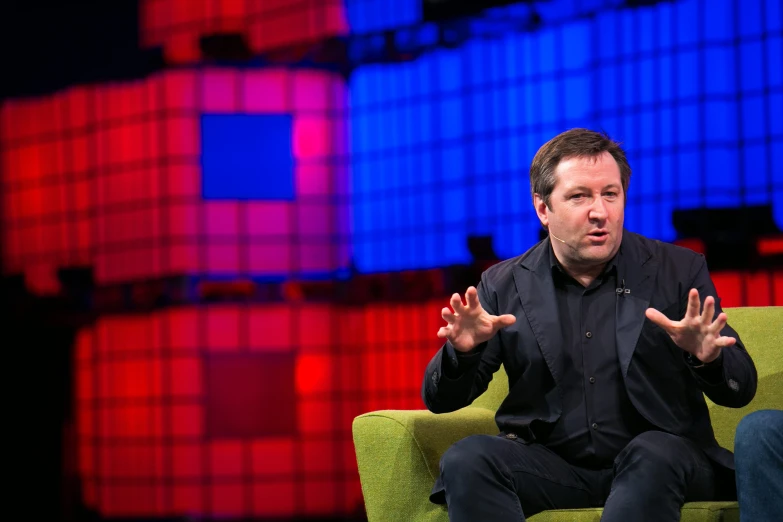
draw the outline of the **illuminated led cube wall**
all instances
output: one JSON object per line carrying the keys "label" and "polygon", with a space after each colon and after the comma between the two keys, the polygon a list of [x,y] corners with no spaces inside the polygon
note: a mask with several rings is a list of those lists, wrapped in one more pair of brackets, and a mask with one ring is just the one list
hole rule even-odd
{"label": "illuminated led cube wall", "polygon": [[75,353],[76,408],[78,460],[86,505],[106,516],[195,516],[272,517],[358,514],[363,509],[351,435],[351,422],[359,413],[384,408],[420,408],[421,370],[437,348],[437,332],[441,302],[345,307],[330,305],[222,305],[175,308],[130,316],[106,316],[80,334]]}
{"label": "illuminated led cube wall", "polygon": [[196,63],[202,58],[199,42],[201,37],[222,33],[235,33],[243,37],[250,51],[256,54],[270,50],[311,43],[328,38],[346,35],[349,29],[342,0],[140,0],[140,34],[142,45],[146,47],[161,46],[167,62],[175,64]]}
{"label": "illuminated led cube wall", "polygon": [[[658,3],[647,7],[600,10],[590,18],[574,12],[603,2],[541,2],[522,9],[534,9],[552,23],[530,31],[490,33],[453,49],[436,49],[410,62],[363,65],[350,79],[354,218],[353,243],[357,267],[362,271],[396,271],[468,262],[467,236],[491,234],[496,253],[502,258],[518,255],[538,240],[540,227],[532,208],[528,179],[529,165],[538,146],[565,129],[580,126],[605,130],[624,143],[633,169],[626,213],[626,228],[663,240],[676,239],[671,213],[676,209],[772,204],[777,227],[783,228],[783,117],[783,11],[779,0],[756,2],[690,0]],[[508,8],[508,18],[521,7]]]}
{"label": "illuminated led cube wall", "polygon": [[71,266],[94,266],[97,284],[124,282],[182,274],[221,277],[249,276],[282,279],[290,277],[327,277],[349,264],[349,231],[347,141],[343,79],[328,72],[273,69],[239,71],[211,68],[160,73],[144,80],[71,89],[46,98],[9,101],[1,110],[4,199],[4,272],[25,272],[30,287],[39,292],[57,291],[56,268]]}

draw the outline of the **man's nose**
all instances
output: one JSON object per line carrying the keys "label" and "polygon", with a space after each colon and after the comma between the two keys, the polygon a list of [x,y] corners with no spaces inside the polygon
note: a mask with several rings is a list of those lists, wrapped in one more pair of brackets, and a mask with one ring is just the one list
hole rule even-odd
{"label": "man's nose", "polygon": [[589,213],[590,218],[596,220],[605,219],[608,213],[607,214],[606,204],[602,197],[598,197],[595,201],[592,206]]}

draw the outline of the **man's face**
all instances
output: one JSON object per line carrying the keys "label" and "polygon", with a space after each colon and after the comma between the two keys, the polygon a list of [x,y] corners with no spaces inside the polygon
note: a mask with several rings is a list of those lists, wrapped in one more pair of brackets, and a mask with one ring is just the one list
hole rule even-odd
{"label": "man's face", "polygon": [[571,158],[562,161],[555,170],[556,183],[550,198],[550,209],[537,194],[535,200],[536,211],[542,223],[548,226],[550,234],[562,240],[552,239],[552,246],[558,258],[564,265],[576,268],[600,265],[606,263],[615,255],[621,243],[623,228],[625,195],[623,191],[619,167],[610,153],[604,152],[599,156],[591,158]]}

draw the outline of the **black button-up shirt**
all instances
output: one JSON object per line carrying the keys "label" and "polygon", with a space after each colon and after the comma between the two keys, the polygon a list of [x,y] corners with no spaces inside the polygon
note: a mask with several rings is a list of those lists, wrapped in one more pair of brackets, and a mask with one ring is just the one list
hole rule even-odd
{"label": "black button-up shirt", "polygon": [[550,257],[560,322],[563,330],[564,375],[560,382],[563,395],[562,415],[547,438],[543,443],[573,465],[592,468],[610,468],[613,460],[632,438],[647,429],[646,422],[634,409],[628,398],[621,373],[616,347],[616,327],[615,314],[618,288],[617,261],[619,254],[607,264],[604,271],[586,288],[563,270],[550,247]]}

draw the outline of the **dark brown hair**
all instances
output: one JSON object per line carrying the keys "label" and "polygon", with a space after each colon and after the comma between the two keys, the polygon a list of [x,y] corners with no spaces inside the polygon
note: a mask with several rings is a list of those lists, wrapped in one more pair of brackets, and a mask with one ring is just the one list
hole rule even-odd
{"label": "dark brown hair", "polygon": [[547,142],[539,149],[534,157],[530,167],[530,183],[531,197],[538,193],[550,209],[550,198],[557,180],[555,170],[561,161],[577,157],[596,158],[604,152],[609,152],[616,162],[620,171],[623,191],[626,195],[631,175],[631,169],[627,161],[625,153],[620,144],[611,139],[606,133],[580,128],[575,128],[559,134]]}

